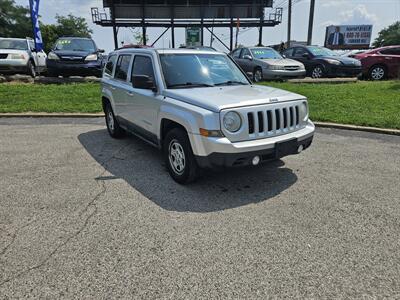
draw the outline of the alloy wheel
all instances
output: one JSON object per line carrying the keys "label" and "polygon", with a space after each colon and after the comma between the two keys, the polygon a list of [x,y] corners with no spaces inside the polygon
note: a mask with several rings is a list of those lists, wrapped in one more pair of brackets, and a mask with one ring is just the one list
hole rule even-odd
{"label": "alloy wheel", "polygon": [[314,68],[312,74],[312,78],[322,78],[323,73],[323,69],[322,71],[321,67],[318,66]]}
{"label": "alloy wheel", "polygon": [[382,80],[384,78],[385,74],[385,70],[381,67],[376,67],[371,71],[371,75],[372,79],[377,80]]}
{"label": "alloy wheel", "polygon": [[176,174],[180,175],[184,173],[185,169],[186,160],[185,153],[182,146],[178,141],[174,139],[170,143],[168,149],[168,156],[170,164],[173,170]]}
{"label": "alloy wheel", "polygon": [[114,132],[115,125],[114,124],[114,118],[113,114],[111,110],[108,110],[107,116],[107,120],[108,120],[107,124],[111,132]]}
{"label": "alloy wheel", "polygon": [[254,76],[254,81],[256,82],[260,82],[262,79],[262,74],[261,70],[257,69],[256,71],[255,69]]}

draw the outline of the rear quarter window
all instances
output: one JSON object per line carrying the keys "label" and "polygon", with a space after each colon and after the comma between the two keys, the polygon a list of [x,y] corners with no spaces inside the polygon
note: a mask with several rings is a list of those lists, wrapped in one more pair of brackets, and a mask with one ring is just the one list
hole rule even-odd
{"label": "rear quarter window", "polygon": [[112,55],[109,57],[104,70],[104,73],[109,75],[112,76],[112,71],[113,73],[114,66],[116,62],[117,57],[116,55]]}

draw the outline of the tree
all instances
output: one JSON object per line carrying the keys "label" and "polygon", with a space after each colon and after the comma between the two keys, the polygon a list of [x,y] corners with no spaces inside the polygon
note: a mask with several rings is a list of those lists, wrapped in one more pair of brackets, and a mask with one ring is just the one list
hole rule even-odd
{"label": "tree", "polygon": [[14,0],[0,0],[0,37],[9,37],[22,38],[29,37],[33,36],[31,19],[30,16],[30,11],[28,7],[24,7],[19,5],[16,5]]}
{"label": "tree", "polygon": [[378,37],[375,40],[373,44],[374,47],[388,46],[393,45],[400,45],[400,21],[398,21],[393,24],[385,28],[378,33]]}
{"label": "tree", "polygon": [[85,19],[80,17],[76,17],[70,14],[67,16],[62,16],[56,15],[56,24],[41,24],[41,30],[44,44],[46,52],[49,52],[58,38],[63,36],[86,37],[90,38],[93,31],[89,28],[87,23]]}

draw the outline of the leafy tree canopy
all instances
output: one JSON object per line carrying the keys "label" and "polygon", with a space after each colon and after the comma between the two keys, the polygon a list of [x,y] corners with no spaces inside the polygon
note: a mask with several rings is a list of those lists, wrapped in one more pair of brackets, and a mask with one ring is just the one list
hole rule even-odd
{"label": "leafy tree canopy", "polygon": [[374,47],[388,46],[393,45],[400,45],[400,21],[398,21],[393,24],[385,28],[379,32],[378,36],[375,40],[373,44]]}

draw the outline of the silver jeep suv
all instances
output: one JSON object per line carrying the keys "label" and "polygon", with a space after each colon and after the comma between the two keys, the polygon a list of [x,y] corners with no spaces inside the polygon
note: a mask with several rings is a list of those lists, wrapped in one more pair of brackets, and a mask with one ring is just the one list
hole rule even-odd
{"label": "silver jeep suv", "polygon": [[162,150],[169,173],[178,183],[186,183],[194,180],[197,176],[200,168],[212,168],[257,165],[261,162],[299,153],[311,145],[315,128],[308,116],[307,98],[300,95],[270,87],[254,85],[230,57],[224,54],[211,51],[180,49],[159,50],[155,49],[121,49],[110,54],[103,73],[102,84],[102,102],[108,131],[113,138],[122,137],[126,131],[136,135]]}

